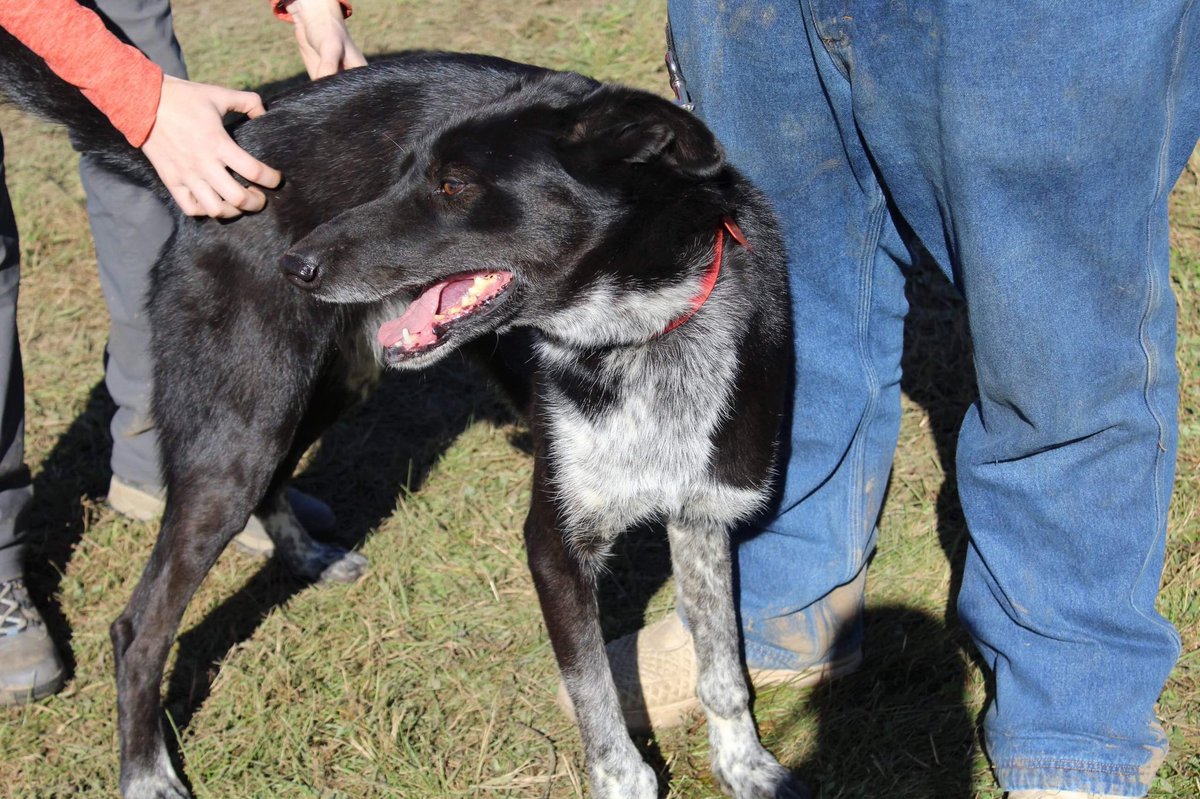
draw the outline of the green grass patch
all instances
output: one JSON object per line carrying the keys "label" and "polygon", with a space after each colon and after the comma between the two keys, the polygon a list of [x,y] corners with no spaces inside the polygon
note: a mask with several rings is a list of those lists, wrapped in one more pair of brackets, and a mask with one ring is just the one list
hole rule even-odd
{"label": "green grass patch", "polygon": [[[359,540],[373,567],[357,585],[303,589],[277,568],[229,551],[222,557],[188,610],[163,693],[197,796],[332,799],[368,797],[582,797],[585,779],[577,733],[552,706],[557,674],[524,560],[521,532],[531,470],[522,428],[465,363],[452,363],[421,375],[390,377],[370,402],[332,430],[306,464],[299,485],[332,501],[351,540]],[[64,134],[2,110],[9,189],[22,227],[23,280],[20,324],[27,368],[28,456],[38,490],[33,580],[71,652],[73,676],[64,693],[32,706],[0,711],[0,794],[13,797],[114,796],[116,783],[115,694],[107,629],[126,601],[153,542],[154,526],[127,522],[106,509],[109,401],[100,384],[106,328],[75,159]],[[961,568],[965,532],[951,478],[954,430],[972,393],[962,305],[931,273],[911,286],[903,427],[868,593],[868,663],[859,674],[815,691],[774,690],[759,696],[756,709],[767,744],[826,797],[999,798],[977,736],[986,683],[948,603]],[[368,54],[418,47],[481,51],[587,73],[668,94],[662,63],[662,2],[357,0],[352,29]],[[1179,300],[1182,444],[1161,608],[1183,633],[1184,652],[1159,705],[1174,747],[1151,796],[1200,796],[1200,485],[1200,191],[1190,170],[1174,195],[1174,286]],[[270,17],[263,2],[177,0],[176,23],[195,79],[249,88],[285,80],[301,69],[288,29]],[[624,541],[604,590],[604,627],[613,636],[657,618],[672,602],[664,542],[649,534]],[[720,795],[708,775],[703,723],[647,742],[647,752],[670,782],[670,796],[702,799]]]}

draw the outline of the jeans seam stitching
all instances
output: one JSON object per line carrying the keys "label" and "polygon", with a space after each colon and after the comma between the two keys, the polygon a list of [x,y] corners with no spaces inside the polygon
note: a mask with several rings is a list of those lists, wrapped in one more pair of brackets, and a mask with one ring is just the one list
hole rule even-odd
{"label": "jeans seam stitching", "polygon": [[1082,771],[1092,773],[1126,775],[1138,777],[1141,771],[1141,767],[1132,765],[1107,764],[1097,761],[1084,761],[1062,758],[1046,757],[1023,757],[1018,760],[1008,759],[996,759],[996,768],[1006,768],[1016,771],[1026,771],[1039,770],[1049,767],[1057,767],[1062,770]]}
{"label": "jeans seam stitching", "polygon": [[1146,235],[1145,270],[1148,286],[1146,301],[1139,324],[1138,337],[1145,361],[1145,380],[1143,386],[1143,404],[1156,425],[1158,432],[1153,471],[1154,509],[1154,533],[1129,595],[1130,607],[1140,616],[1160,628],[1166,627],[1178,646],[1180,642],[1178,633],[1170,623],[1143,612],[1134,601],[1134,592],[1148,569],[1159,539],[1159,527],[1165,528],[1165,510],[1161,487],[1164,464],[1162,441],[1167,427],[1152,401],[1151,392],[1157,369],[1154,350],[1150,345],[1148,332],[1149,320],[1154,312],[1162,303],[1162,289],[1154,268],[1152,227],[1154,216],[1153,210],[1162,197],[1166,184],[1171,135],[1175,124],[1175,110],[1172,95],[1178,82],[1183,40],[1187,19],[1194,7],[1196,0],[1190,0],[1180,16],[1173,49],[1170,74],[1166,85],[1166,122],[1156,164],[1156,184],[1152,201],[1147,213],[1145,231]]}
{"label": "jeans seam stitching", "polygon": [[817,17],[817,10],[812,0],[806,3],[809,21],[812,25],[812,29],[823,51],[835,69],[848,84],[850,83],[850,76],[839,59],[831,51],[821,24]]}
{"label": "jeans seam stitching", "polygon": [[[872,207],[870,211],[868,234],[860,261],[859,311],[856,327],[858,357],[867,379],[869,392],[868,399],[863,411],[863,422],[855,436],[851,458],[853,473],[854,497],[861,497],[865,494],[866,448],[865,440],[872,416],[879,402],[879,380],[869,356],[867,341],[870,331],[870,319],[873,273],[878,253],[878,244],[887,208],[882,189],[876,186]],[[852,502],[849,514],[853,532],[852,543],[856,551],[861,549],[858,539],[866,522],[861,502]],[[852,556],[854,552],[846,553]]]}

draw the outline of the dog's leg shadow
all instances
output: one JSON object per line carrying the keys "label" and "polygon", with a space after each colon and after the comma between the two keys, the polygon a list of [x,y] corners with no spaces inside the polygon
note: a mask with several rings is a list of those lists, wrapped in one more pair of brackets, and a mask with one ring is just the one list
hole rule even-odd
{"label": "dog's leg shadow", "polygon": [[169,677],[164,706],[176,731],[182,732],[209,696],[220,664],[236,645],[250,638],[275,608],[281,606],[307,587],[309,583],[295,576],[281,562],[270,560],[234,594],[178,638],[178,656]]}
{"label": "dog's leg shadow", "polygon": [[292,484],[329,503],[339,518],[336,535],[318,537],[323,543],[333,543],[353,551],[396,512],[398,499],[420,491],[430,471],[459,436],[474,423],[481,421],[500,426],[512,424],[517,418],[473,363],[451,356],[446,362],[419,373],[387,373],[366,401],[343,416],[325,431]]}

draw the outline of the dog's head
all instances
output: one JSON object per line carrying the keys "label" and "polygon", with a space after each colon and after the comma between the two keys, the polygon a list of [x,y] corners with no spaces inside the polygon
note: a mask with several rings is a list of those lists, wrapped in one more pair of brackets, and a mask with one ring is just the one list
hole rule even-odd
{"label": "dog's head", "polygon": [[724,155],[713,135],[693,115],[654,95],[560,74],[515,88],[506,97],[461,114],[395,155],[403,160],[403,177],[377,200],[349,210],[316,228],[288,251],[281,263],[290,280],[328,303],[370,303],[406,294],[414,298],[402,315],[381,325],[377,337],[389,365],[412,368],[428,365],[481,334],[528,325],[585,347],[645,340],[662,329],[695,292],[696,272],[707,250],[695,243],[699,225],[710,233],[721,214]]}

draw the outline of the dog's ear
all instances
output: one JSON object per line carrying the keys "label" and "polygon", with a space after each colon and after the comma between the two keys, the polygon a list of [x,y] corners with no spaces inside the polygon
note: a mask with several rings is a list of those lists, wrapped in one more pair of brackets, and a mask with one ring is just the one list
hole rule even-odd
{"label": "dog's ear", "polygon": [[579,155],[594,161],[599,166],[621,163],[649,163],[658,161],[687,176],[702,179],[714,176],[724,165],[724,152],[714,135],[698,118],[667,100],[644,92],[607,87],[598,91],[587,101],[564,140]]}

